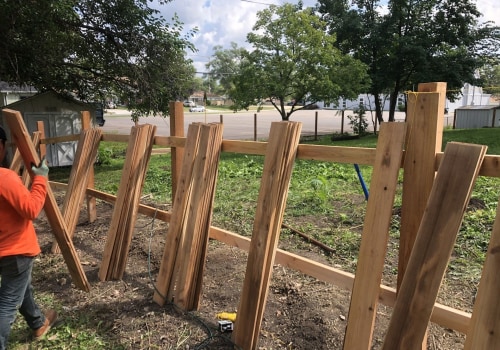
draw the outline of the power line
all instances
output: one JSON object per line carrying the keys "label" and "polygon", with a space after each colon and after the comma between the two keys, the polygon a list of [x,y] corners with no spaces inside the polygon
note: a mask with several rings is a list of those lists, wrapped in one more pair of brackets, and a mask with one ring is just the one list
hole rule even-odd
{"label": "power line", "polygon": [[271,5],[276,5],[271,3],[266,3],[257,1],[247,0],[241,0],[239,1],[253,3],[258,4],[270,6]]}

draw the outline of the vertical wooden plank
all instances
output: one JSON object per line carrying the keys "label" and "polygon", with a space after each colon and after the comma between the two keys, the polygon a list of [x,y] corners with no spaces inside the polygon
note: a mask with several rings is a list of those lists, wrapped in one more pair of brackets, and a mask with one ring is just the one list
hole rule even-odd
{"label": "vertical wooden plank", "polygon": [[[41,134],[40,135],[40,140],[46,139],[45,126],[43,121],[37,121],[37,132],[38,130]],[[42,142],[41,141],[39,148],[40,159],[46,157],[46,144]]]}
{"label": "vertical wooden plank", "polygon": [[392,213],[403,149],[403,144],[405,133],[405,123],[382,123],[378,140],[375,161],[370,186],[370,195],[368,200],[356,272],[350,305],[348,321],[343,349],[354,349],[358,350],[371,348],[372,337],[379,296],[387,244]]}
{"label": "vertical wooden plank", "polygon": [[256,349],[262,321],[273,264],[288,193],[288,187],[300,137],[301,123],[291,122],[273,122],[271,126],[268,144],[265,156],[263,172],[257,206],[244,283],[238,310],[238,318],[233,335],[235,344],[245,349]]}
{"label": "vertical wooden plank", "polygon": [[[440,82],[418,84],[418,93],[409,93],[407,100],[407,130],[405,154],[400,233],[400,239],[397,287],[401,284],[416,236],[432,186],[435,175],[435,163],[436,153],[442,150],[442,139],[446,93],[446,83]],[[426,350],[426,339],[423,340],[422,349]]]}
{"label": "vertical wooden plank", "polygon": [[500,201],[499,198],[497,209],[495,222],[493,228],[480,283],[472,314],[471,320],[467,334],[464,350],[481,350],[500,349],[500,303],[498,302],[500,287],[500,278],[497,277],[500,270]]}
{"label": "vertical wooden plank", "polygon": [[486,151],[486,146],[455,143],[448,143],[429,198],[400,289],[398,294],[382,350],[409,350],[421,348],[428,324],[441,282],[445,272],[472,190]]}
{"label": "vertical wooden plank", "polygon": [[408,97],[407,116],[407,132],[405,153],[400,236],[400,245],[398,269],[398,286],[401,284],[413,245],[435,177],[435,163],[436,153],[441,151],[444,113],[446,93],[446,83],[419,84],[418,93],[410,93]]}
{"label": "vertical wooden plank", "polygon": [[[170,135],[178,137],[184,137],[184,111],[182,102],[172,102],[169,104],[170,116]],[[172,185],[172,203],[175,198],[175,193],[177,189],[180,176],[181,172],[183,157],[185,152],[184,148],[172,147],[171,150],[171,163]]]}
{"label": "vertical wooden plank", "polygon": [[[86,199],[87,203],[87,214],[89,223],[93,223],[97,219],[96,198],[88,195]],[[89,167],[88,172],[88,182],[87,187],[91,189],[95,189],[95,184],[94,163],[97,155],[97,151],[93,159],[88,164]],[[81,114],[82,127],[82,131],[88,130],[92,128],[91,121],[91,116],[89,111],[82,111]],[[98,150],[98,143],[97,148]]]}
{"label": "vertical wooden plank", "polygon": [[[47,186],[47,197],[44,206],[44,210],[50,225],[61,249],[63,257],[67,265],[75,286],[85,291],[89,291],[90,287],[82,267],[75,249],[69,236],[67,228],[61,214],[50,186]],[[4,117],[9,127],[13,140],[19,149],[25,165],[32,177],[33,175],[31,169],[31,163],[40,164],[40,159],[28,135],[28,132],[21,115],[18,111],[4,109],[3,112]]]}

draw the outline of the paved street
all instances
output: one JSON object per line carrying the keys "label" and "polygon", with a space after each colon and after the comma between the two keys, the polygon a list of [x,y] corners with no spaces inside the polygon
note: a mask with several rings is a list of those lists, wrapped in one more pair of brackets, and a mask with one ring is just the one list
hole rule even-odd
{"label": "paved street", "polygon": [[[273,122],[281,121],[281,118],[277,111],[268,111],[257,112],[257,118],[254,117],[255,112],[240,112],[236,113],[226,112],[222,115],[222,121],[224,125],[224,131],[223,135],[224,139],[245,140],[253,140],[255,136],[255,129],[257,140],[264,140],[268,137],[271,124]],[[338,111],[334,110],[306,110],[304,111],[298,111],[293,113],[290,120],[302,122],[302,135],[314,135],[316,128],[318,135],[331,134],[335,132],[341,133],[342,118]],[[111,133],[126,134],[130,134],[130,129],[134,124],[131,119],[130,112],[119,109],[114,109],[105,114],[106,123],[102,128],[104,132]],[[212,111],[208,109],[207,113],[185,113],[185,133],[187,133],[188,125],[194,122],[221,122],[221,113],[218,111]],[[155,117],[149,117],[140,119],[140,123],[147,123],[157,125],[157,135],[166,136],[170,136],[170,120],[167,118]],[[343,132],[352,132],[347,116],[353,113],[347,110],[345,114]],[[370,113],[368,111],[366,115],[369,123],[369,130],[373,130]],[[396,120],[404,120],[404,113],[396,112]],[[449,117],[445,121],[445,125],[450,124]],[[385,113],[383,118],[387,119]]]}

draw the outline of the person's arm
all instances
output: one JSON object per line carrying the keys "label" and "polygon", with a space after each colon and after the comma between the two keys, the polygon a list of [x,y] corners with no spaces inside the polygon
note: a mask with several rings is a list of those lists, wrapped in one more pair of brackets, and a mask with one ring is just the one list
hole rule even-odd
{"label": "person's arm", "polygon": [[45,176],[37,175],[34,176],[31,190],[29,190],[24,186],[19,177],[15,172],[12,172],[2,177],[3,186],[1,194],[19,214],[21,216],[27,219],[32,220],[38,216],[45,202],[47,187],[47,179]]}

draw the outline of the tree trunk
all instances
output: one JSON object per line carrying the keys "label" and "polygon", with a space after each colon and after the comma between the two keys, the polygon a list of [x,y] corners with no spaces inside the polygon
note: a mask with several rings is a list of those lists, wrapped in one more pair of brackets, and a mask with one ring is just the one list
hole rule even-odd
{"label": "tree trunk", "polygon": [[389,113],[389,117],[388,121],[391,122],[395,121],[395,111],[397,104],[397,100],[399,92],[400,85],[399,82],[396,82],[396,85],[395,85],[393,90],[390,95],[390,102]]}
{"label": "tree trunk", "polygon": [[379,98],[379,94],[377,93],[372,93],[375,98],[375,108],[376,118],[379,124],[381,124],[383,121],[383,114],[382,116],[383,111],[381,102]]}

